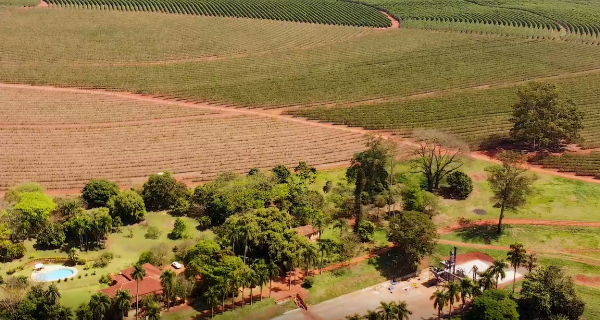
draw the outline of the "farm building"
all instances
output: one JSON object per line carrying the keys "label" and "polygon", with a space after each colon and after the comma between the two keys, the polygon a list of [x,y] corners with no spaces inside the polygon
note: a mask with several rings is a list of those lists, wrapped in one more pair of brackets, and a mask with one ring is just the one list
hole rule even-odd
{"label": "farm building", "polygon": [[[161,270],[150,264],[147,263],[142,266],[146,273],[145,277],[139,283],[139,294],[140,298],[147,295],[158,295],[162,294],[162,287],[160,282]],[[135,298],[137,287],[136,281],[132,278],[131,274],[134,268],[132,267],[119,271],[119,274],[111,275],[111,279],[113,280],[113,285],[100,291],[112,298],[115,297],[117,290],[123,290],[128,291]]]}
{"label": "farm building", "polygon": [[311,225],[308,225],[299,227],[291,229],[297,232],[299,234],[306,237],[307,238],[311,241],[315,241],[319,239],[320,237],[320,233],[319,229]]}

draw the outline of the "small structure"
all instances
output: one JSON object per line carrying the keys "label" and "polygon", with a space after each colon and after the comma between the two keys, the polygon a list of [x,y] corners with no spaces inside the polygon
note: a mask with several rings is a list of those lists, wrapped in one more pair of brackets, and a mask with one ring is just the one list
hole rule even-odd
{"label": "small structure", "polygon": [[44,264],[40,263],[38,263],[34,265],[34,271],[39,271],[43,269],[44,268]]}
{"label": "small structure", "polygon": [[311,241],[315,241],[319,239],[320,237],[320,233],[319,229],[311,225],[308,225],[299,227],[291,229],[297,232],[299,234],[306,237]]}
{"label": "small structure", "polygon": [[[148,295],[162,295],[162,287],[160,282],[161,270],[150,264],[147,263],[142,266],[146,273],[145,277],[139,282],[139,296],[142,297]],[[107,288],[99,291],[111,297],[115,297],[117,290],[123,290],[128,291],[135,298],[137,285],[136,281],[132,278],[131,274],[133,270],[133,267],[131,267],[120,271],[119,275],[111,275],[111,278],[115,284]]]}

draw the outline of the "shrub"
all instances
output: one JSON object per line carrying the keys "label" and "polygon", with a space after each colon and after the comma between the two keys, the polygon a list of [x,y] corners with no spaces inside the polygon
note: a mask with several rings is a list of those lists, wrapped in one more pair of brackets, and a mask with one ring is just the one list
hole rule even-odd
{"label": "shrub", "polygon": [[24,183],[17,186],[8,189],[5,194],[4,199],[7,203],[11,204],[20,202],[22,193],[38,193],[43,194],[45,191],[41,185],[37,183]]}
{"label": "shrub", "polygon": [[80,258],[76,260],[76,264],[79,265],[86,265],[87,261],[85,258]]}
{"label": "shrub", "polygon": [[308,289],[313,287],[314,283],[314,277],[306,277],[303,281],[302,286],[303,288]]}
{"label": "shrub", "polygon": [[333,187],[332,181],[327,180],[323,188],[323,192],[325,193],[329,193],[329,191],[331,191]]}
{"label": "shrub", "polygon": [[88,273],[85,273],[86,278],[88,275]]}
{"label": "shrub", "polygon": [[422,208],[424,200],[424,193],[421,188],[416,182],[412,181],[408,181],[405,185],[401,192],[402,198],[404,205],[404,211],[418,211]]}
{"label": "shrub", "polygon": [[95,259],[93,267],[96,268],[102,268],[107,266],[114,257],[114,255],[110,252],[104,252],[96,261]]}
{"label": "shrub", "polygon": [[78,275],[78,279],[81,279],[82,276],[80,275],[82,274]]}
{"label": "shrub", "polygon": [[198,227],[203,230],[206,229],[211,226],[211,220],[209,216],[201,216],[197,218],[198,223]]}
{"label": "shrub", "polygon": [[189,212],[190,206],[190,202],[185,198],[187,197],[179,197],[174,200],[174,202],[170,205],[169,210],[169,214],[176,216],[181,216],[185,215]]}
{"label": "shrub", "polygon": [[7,275],[11,275],[15,273],[17,271],[14,269],[10,269],[6,271],[6,273]]}
{"label": "shrub", "polygon": [[58,248],[62,246],[66,239],[65,230],[63,224],[50,222],[45,224],[37,235],[36,240],[37,245],[43,248]]}
{"label": "shrub", "polygon": [[290,170],[284,165],[280,164],[272,168],[271,170],[278,183],[286,183],[291,174]]}
{"label": "shrub", "polygon": [[92,179],[86,184],[82,190],[82,198],[87,202],[89,206],[94,207],[105,207],[110,198],[119,194],[119,189],[116,183],[106,180],[96,179]]}
{"label": "shrub", "polygon": [[352,272],[346,267],[342,267],[344,268],[339,268],[334,270],[331,272],[334,276],[339,277],[341,277],[349,274]]}
{"label": "shrub", "polygon": [[186,222],[182,219],[181,218],[177,218],[174,223],[174,227],[172,233],[171,231],[170,237],[173,239],[181,239],[186,237],[187,233],[187,226]]}
{"label": "shrub", "polygon": [[61,281],[61,279],[59,279],[58,278],[57,283],[60,283]]}
{"label": "shrub", "polygon": [[68,278],[64,278],[64,281],[67,282],[68,280]]}
{"label": "shrub", "polygon": [[102,275],[99,280],[100,283],[105,284],[110,284],[112,281],[111,277],[107,274],[106,275]]}
{"label": "shrub", "polygon": [[469,196],[473,189],[473,184],[472,180],[468,175],[460,171],[456,171],[447,176],[447,181],[450,187],[450,191],[453,197],[462,200],[466,199]]}
{"label": "shrub", "polygon": [[144,220],[146,212],[146,209],[142,197],[134,191],[125,191],[110,198],[107,204],[110,214],[113,218],[118,216],[122,222],[132,223]]}
{"label": "shrub", "polygon": [[0,285],[4,284],[4,279],[0,274]]}
{"label": "shrub", "polygon": [[149,227],[148,227],[147,231],[145,234],[145,238],[148,239],[152,239],[156,240],[157,239],[161,236],[162,232],[157,228],[159,227],[151,226]]}
{"label": "shrub", "polygon": [[94,271],[90,274],[93,276],[97,275],[96,274],[96,271]]}

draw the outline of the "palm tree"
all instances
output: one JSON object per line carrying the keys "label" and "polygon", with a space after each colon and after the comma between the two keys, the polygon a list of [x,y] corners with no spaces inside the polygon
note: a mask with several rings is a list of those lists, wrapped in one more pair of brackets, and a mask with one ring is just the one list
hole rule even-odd
{"label": "palm tree", "polygon": [[292,276],[295,269],[296,263],[296,257],[290,257],[286,262],[289,274],[289,286],[288,290],[292,290],[291,289]]}
{"label": "palm tree", "polygon": [[159,304],[156,302],[152,302],[147,305],[146,312],[146,319],[149,320],[160,320],[161,318],[161,310]]}
{"label": "palm tree", "polygon": [[381,316],[383,320],[391,320],[396,318],[397,312],[398,311],[397,306],[395,302],[386,303],[384,302],[380,302],[380,306],[378,307],[378,311]]}
{"label": "palm tree", "polygon": [[272,280],[277,277],[278,277],[280,270],[278,265],[273,261],[271,261],[267,266],[267,271],[269,278],[269,298],[271,298],[272,290]]}
{"label": "palm tree", "polygon": [[54,305],[60,300],[61,296],[60,292],[55,284],[51,284],[48,288],[45,293],[46,298],[49,303],[49,304]]}
{"label": "palm tree", "polygon": [[479,285],[481,288],[482,286],[484,291],[489,289],[493,287],[495,284],[495,276],[493,272],[489,269],[485,270],[485,271],[478,273],[479,277],[478,282],[479,280]]}
{"label": "palm tree", "polygon": [[349,320],[360,320],[363,318],[358,314],[357,314],[350,316],[346,316],[346,319]]}
{"label": "palm tree", "polygon": [[459,282],[460,291],[460,295],[462,304],[461,308],[464,312],[464,307],[466,303],[466,299],[473,296],[473,292],[475,287],[475,285],[471,278],[465,277]]}
{"label": "palm tree", "polygon": [[90,299],[89,304],[89,308],[91,312],[93,318],[98,320],[102,320],[109,309],[111,304],[110,298],[106,294],[100,293],[95,293]]}
{"label": "palm tree", "polygon": [[333,249],[335,245],[334,241],[330,239],[319,239],[317,243],[319,248],[319,250],[321,253],[320,274],[322,274],[323,268],[324,257],[325,253],[330,253]]}
{"label": "palm tree", "polygon": [[515,244],[510,245],[511,252],[510,250],[507,254],[507,259],[514,268],[513,282],[513,286],[512,290],[514,294],[515,288],[517,268],[521,266],[521,265],[525,260],[527,256],[526,251],[523,247],[523,245],[519,243],[515,243]]}
{"label": "palm tree", "polygon": [[408,320],[411,318],[408,316],[412,315],[412,311],[408,310],[407,305],[408,304],[404,301],[399,301],[401,302],[398,302],[396,307],[397,311],[397,319],[400,320]]}
{"label": "palm tree", "polygon": [[173,296],[173,290],[175,286],[175,279],[176,275],[173,271],[169,270],[164,270],[161,275],[160,278],[161,285],[163,289],[163,295],[165,299],[165,305],[168,311],[170,308],[171,297]]}
{"label": "palm tree", "polygon": [[359,319],[370,320],[382,320],[382,318],[381,314],[376,311],[370,310],[368,310],[366,314],[361,318],[357,318]]}
{"label": "palm tree", "polygon": [[204,299],[206,303],[210,306],[211,310],[211,318],[215,317],[214,316],[214,310],[215,306],[217,306],[219,302],[219,295],[220,293],[218,289],[214,286],[209,286],[203,293]]}
{"label": "palm tree", "polygon": [[496,288],[498,288],[499,282],[500,279],[504,279],[506,276],[505,269],[507,266],[505,262],[501,260],[494,260],[492,264],[488,269],[495,276],[496,282]]}
{"label": "palm tree", "polygon": [[136,281],[136,319],[138,319],[139,309],[139,282],[143,280],[146,275],[146,271],[145,270],[140,263],[136,263],[133,267],[131,274],[132,279]]}
{"label": "palm tree", "polygon": [[256,285],[260,285],[260,301],[262,301],[263,297],[263,287],[270,279],[268,271],[268,267],[264,260],[260,259],[253,265],[253,269],[256,276],[255,281],[256,279]]}
{"label": "palm tree", "polygon": [[231,243],[232,247],[232,252],[235,256],[235,245],[238,243],[242,236],[241,228],[237,225],[233,224],[229,229],[226,237],[229,242]]}
{"label": "palm tree", "polygon": [[239,293],[239,288],[242,281],[242,274],[239,272],[235,272],[230,275],[228,280],[229,286],[229,290],[231,291],[232,305],[232,311],[235,311],[235,298]]}
{"label": "palm tree", "polygon": [[525,263],[526,268],[530,273],[537,265],[537,255],[534,253],[532,253],[526,256]]}
{"label": "palm tree", "polygon": [[318,258],[318,253],[315,247],[311,244],[307,244],[302,252],[303,257],[306,262],[306,277],[310,276],[310,268],[311,262],[316,262]]}
{"label": "palm tree", "polygon": [[437,308],[438,314],[438,320],[441,319],[441,314],[448,301],[448,295],[445,291],[436,290],[429,299],[434,301],[434,308]]}
{"label": "palm tree", "polygon": [[131,300],[132,296],[130,295],[129,291],[123,290],[117,290],[116,293],[113,303],[114,303],[116,310],[118,310],[122,319],[125,317],[126,313],[130,308],[131,310]]}
{"label": "palm tree", "polygon": [[446,289],[447,296],[449,308],[449,313],[451,317],[452,314],[452,307],[455,302],[459,299],[461,288],[458,282],[456,281],[449,281],[444,284],[444,288]]}
{"label": "palm tree", "polygon": [[258,226],[255,222],[250,219],[250,216],[246,216],[241,219],[245,220],[243,221],[244,225],[243,226],[242,225],[240,230],[244,240],[244,250],[243,261],[245,265],[246,263],[247,252],[248,246],[248,242],[254,240],[255,236],[258,232]]}
{"label": "palm tree", "polygon": [[258,285],[257,284],[258,280],[257,281],[257,276],[256,272],[252,269],[250,269],[247,275],[247,283],[250,289],[250,304],[253,305],[253,288]]}
{"label": "palm tree", "polygon": [[333,228],[339,228],[340,230],[340,237],[342,237],[342,234],[343,230],[348,229],[349,226],[347,220],[343,218],[341,218],[335,221]]}
{"label": "palm tree", "polygon": [[81,303],[75,312],[76,319],[79,320],[93,320],[93,316],[90,310],[90,308],[88,303]]}

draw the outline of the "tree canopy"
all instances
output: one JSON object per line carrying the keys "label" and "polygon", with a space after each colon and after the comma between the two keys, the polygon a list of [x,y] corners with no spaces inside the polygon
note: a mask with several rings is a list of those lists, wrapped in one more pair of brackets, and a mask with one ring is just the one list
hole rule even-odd
{"label": "tree canopy", "polygon": [[419,212],[409,211],[405,211],[390,220],[388,238],[395,244],[406,263],[416,265],[424,257],[433,253],[436,244],[437,236],[436,226],[426,214]]}
{"label": "tree canopy", "polygon": [[562,141],[569,143],[580,139],[579,131],[583,128],[583,114],[574,102],[569,99],[563,98],[558,90],[553,84],[531,83],[530,85],[519,88],[517,95],[519,100],[513,107],[513,113],[511,119],[513,126],[510,132],[512,138],[518,141],[531,142],[535,151],[537,145],[543,147],[558,147]]}
{"label": "tree canopy", "polygon": [[517,310],[517,303],[511,299],[506,291],[493,289],[485,291],[482,296],[473,299],[471,307],[464,317],[465,320],[519,320],[519,314]]}
{"label": "tree canopy", "polygon": [[144,201],[140,195],[133,191],[128,190],[120,193],[117,195],[110,198],[107,204],[112,217],[119,217],[122,222],[133,223],[144,220],[146,212]]}
{"label": "tree canopy", "polygon": [[111,181],[103,179],[92,179],[85,185],[81,192],[83,200],[85,200],[90,207],[105,207],[110,198],[119,194],[119,188],[117,184]]}
{"label": "tree canopy", "polygon": [[142,196],[147,210],[152,211],[168,210],[177,206],[181,206],[180,199],[182,198],[186,198],[190,195],[185,184],[179,182],[173,177],[172,173],[167,171],[161,174],[154,174],[150,176],[147,182],[143,184]]}
{"label": "tree canopy", "polygon": [[42,193],[32,192],[25,192],[20,195],[20,200],[14,207],[14,209],[19,210],[23,215],[23,219],[31,228],[36,229],[40,227],[48,221],[51,213],[56,209],[56,205],[50,197]]}

